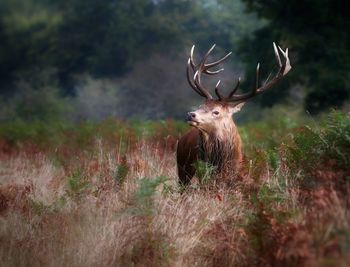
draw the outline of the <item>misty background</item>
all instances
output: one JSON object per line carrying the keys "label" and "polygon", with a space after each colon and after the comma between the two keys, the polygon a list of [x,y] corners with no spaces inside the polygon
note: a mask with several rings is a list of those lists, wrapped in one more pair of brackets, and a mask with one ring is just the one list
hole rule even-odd
{"label": "misty background", "polygon": [[196,44],[195,52],[197,60],[216,42],[217,46],[213,53],[213,58],[219,58],[229,51],[234,52],[225,63],[225,70],[222,75],[204,81],[212,88],[219,78],[227,91],[232,88],[239,76],[243,78],[241,90],[250,90],[253,85],[256,63],[261,62],[261,81],[277,68],[272,46],[273,40],[284,49],[289,47],[292,70],[280,84],[261,96],[255,98],[248,106],[242,119],[259,119],[262,110],[278,105],[299,109],[314,115],[333,108],[349,108],[350,52],[350,20],[345,1],[308,0],[304,1],[255,0],[107,0],[103,1],[91,0],[1,0],[0,7],[0,122],[23,121],[27,122],[88,121],[98,121],[111,117],[126,119],[183,119],[187,111],[204,100],[188,86],[185,73],[187,60],[192,44]]}

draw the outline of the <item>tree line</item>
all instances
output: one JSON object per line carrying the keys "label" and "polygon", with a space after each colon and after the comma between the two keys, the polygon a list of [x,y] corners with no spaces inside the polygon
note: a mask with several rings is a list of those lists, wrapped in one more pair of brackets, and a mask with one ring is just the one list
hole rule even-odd
{"label": "tree line", "polygon": [[[108,0],[104,1],[90,0],[63,0],[59,1],[37,0],[3,0],[0,4],[0,99],[3,104],[12,103],[12,116],[27,105],[29,110],[23,114],[40,113],[45,114],[45,108],[33,108],[33,103],[43,103],[50,100],[62,108],[61,104],[69,98],[71,107],[78,106],[75,117],[82,120],[100,113],[95,119],[100,119],[110,114],[123,117],[144,116],[152,118],[179,117],[187,107],[193,104],[194,95],[186,85],[184,71],[189,48],[194,43],[198,44],[198,54],[203,53],[214,42],[218,44],[218,53],[233,50],[232,71],[238,74],[244,70],[246,81],[242,88],[248,91],[256,63],[261,61],[267,77],[274,63],[272,47],[272,41],[276,41],[284,47],[290,47],[292,52],[291,58],[295,67],[289,78],[282,84],[280,89],[260,97],[261,106],[269,106],[282,101],[288,101],[291,91],[298,89],[301,93],[305,108],[315,114],[330,107],[341,106],[349,96],[349,22],[342,1],[311,0],[303,1],[243,0],[202,0],[198,1],[182,0]],[[11,117],[8,110],[1,117]]]}

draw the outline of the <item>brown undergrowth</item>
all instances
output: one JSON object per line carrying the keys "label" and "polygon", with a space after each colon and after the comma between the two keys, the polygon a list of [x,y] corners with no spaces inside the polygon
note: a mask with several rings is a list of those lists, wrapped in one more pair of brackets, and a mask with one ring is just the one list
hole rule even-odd
{"label": "brown undergrowth", "polygon": [[[0,266],[348,266],[350,262],[349,173],[347,162],[346,148],[336,147],[344,142],[331,133],[328,126],[323,126],[318,130],[311,131],[300,128],[289,130],[294,136],[286,138],[276,148],[246,147],[246,160],[244,169],[240,175],[233,175],[233,183],[212,185],[209,179],[204,182],[199,176],[187,190],[178,189],[174,145],[177,135],[169,135],[168,130],[155,138],[133,136],[122,139],[118,135],[115,143],[109,135],[105,140],[104,135],[84,141],[85,146],[64,142],[60,145],[40,147],[33,143],[25,142],[15,146],[3,140],[0,145]],[[337,128],[346,132],[347,125]],[[70,133],[71,143],[75,138],[74,134]],[[314,135],[321,137],[319,143]]]}

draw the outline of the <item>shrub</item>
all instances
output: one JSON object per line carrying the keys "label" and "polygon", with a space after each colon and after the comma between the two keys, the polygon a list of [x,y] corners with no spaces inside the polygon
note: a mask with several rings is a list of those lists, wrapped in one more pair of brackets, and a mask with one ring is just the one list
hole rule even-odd
{"label": "shrub", "polygon": [[167,180],[168,179],[164,176],[160,176],[154,179],[144,178],[138,181],[138,188],[134,195],[134,199],[137,204],[136,206],[136,210],[134,210],[137,215],[144,215],[148,216],[153,215],[155,211],[153,206],[154,200],[154,196],[156,192],[157,187],[162,184],[164,184]]}
{"label": "shrub", "polygon": [[199,160],[195,162],[194,165],[196,171],[196,175],[201,185],[208,185],[212,180],[212,176],[214,173],[216,169],[217,168],[209,163]]}
{"label": "shrub", "polygon": [[321,127],[312,128],[308,126],[301,127],[293,139],[293,144],[288,147],[288,161],[294,168],[303,166],[303,169],[311,169],[318,166],[317,164],[320,160],[333,159],[343,166],[348,166],[350,163],[350,117],[344,113],[338,112],[333,112],[324,118],[320,125]]}

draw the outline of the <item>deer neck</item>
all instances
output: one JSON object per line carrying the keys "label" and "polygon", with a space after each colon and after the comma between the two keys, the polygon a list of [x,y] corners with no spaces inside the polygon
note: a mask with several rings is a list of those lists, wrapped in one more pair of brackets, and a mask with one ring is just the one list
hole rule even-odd
{"label": "deer neck", "polygon": [[224,123],[221,128],[211,132],[200,132],[199,149],[200,147],[200,157],[202,161],[208,162],[213,165],[221,169],[224,164],[231,161],[241,157],[241,140],[236,126],[233,121]]}

